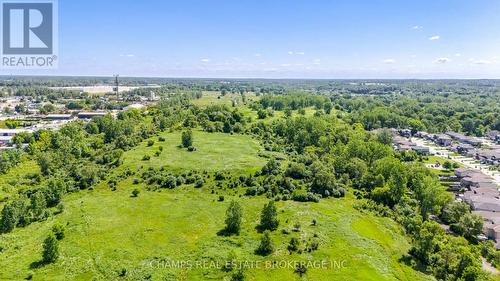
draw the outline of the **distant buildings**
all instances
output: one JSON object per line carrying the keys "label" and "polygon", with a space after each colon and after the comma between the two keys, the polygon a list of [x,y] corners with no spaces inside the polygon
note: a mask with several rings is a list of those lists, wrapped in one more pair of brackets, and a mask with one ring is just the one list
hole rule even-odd
{"label": "distant buildings", "polygon": [[420,146],[414,143],[409,141],[405,138],[397,135],[393,137],[394,149],[400,151],[415,151],[417,154],[422,155],[428,155],[430,154],[430,150],[428,147]]}
{"label": "distant buildings", "polygon": [[459,133],[453,132],[447,132],[446,134],[454,140],[458,142],[463,144],[467,144],[471,145],[475,147],[479,147],[481,146],[483,142],[480,140],[476,138],[463,135]]}
{"label": "distant buildings", "polygon": [[78,119],[93,119],[93,118],[106,116],[109,113],[105,112],[81,112],[77,114]]}
{"label": "distant buildings", "polygon": [[46,116],[45,119],[50,120],[70,120],[74,117],[70,114],[50,114]]}
{"label": "distant buildings", "polygon": [[32,130],[26,129],[0,129],[0,146],[3,150],[4,149],[11,143],[14,136],[14,135],[23,132],[32,132]]}

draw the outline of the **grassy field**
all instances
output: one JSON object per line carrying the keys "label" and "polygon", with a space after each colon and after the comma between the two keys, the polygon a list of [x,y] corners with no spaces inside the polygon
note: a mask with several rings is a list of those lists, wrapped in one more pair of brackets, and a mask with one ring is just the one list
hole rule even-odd
{"label": "grassy field", "polygon": [[[246,116],[252,118],[252,120],[257,120],[258,118],[257,112],[252,110],[247,106],[241,105],[241,95],[237,94],[228,94],[222,97],[219,92],[203,92],[203,97],[199,99],[193,100],[193,104],[200,106],[217,105],[226,105],[232,107],[232,100],[235,99],[240,103],[235,107]],[[267,117],[264,122],[271,122],[276,119],[284,117],[285,115],[283,111],[275,111],[273,116]],[[246,93],[246,100],[247,104],[257,100],[258,98],[255,94],[251,93]],[[310,107],[305,109],[305,116],[313,116],[316,111],[314,108]],[[298,110],[293,111],[294,116],[298,116]]]}
{"label": "grassy field", "polygon": [[[280,226],[272,235],[276,252],[267,258],[253,254],[261,236],[256,230],[261,208],[268,200],[264,197],[245,197],[243,189],[215,189],[214,194],[208,185],[196,190],[192,185],[182,186],[172,190],[148,191],[145,184],[134,185],[132,176],[118,183],[117,190],[112,192],[104,181],[93,189],[68,195],[64,200],[65,211],[59,215],[0,236],[0,280],[20,280],[31,276],[33,280],[179,280],[222,280],[232,274],[221,269],[228,259],[243,263],[247,280],[427,280],[431,279],[398,261],[408,250],[409,244],[398,225],[390,220],[361,213],[353,208],[354,199],[325,199],[318,203],[278,202]],[[150,166],[165,166],[172,170],[202,168],[206,170],[251,171],[261,167],[266,161],[256,155],[261,147],[248,136],[195,132],[194,139],[198,151],[190,152],[177,148],[181,133],[165,133],[164,151],[160,157],[152,157],[150,161],[142,161],[142,156],[158,150],[159,142],[149,148],[145,142],[136,149],[125,153],[123,168],[128,167],[137,172]],[[66,236],[60,243],[60,258],[56,263],[42,266],[37,263],[41,258],[42,242],[56,222],[67,226]],[[216,235],[224,226],[225,211],[231,199],[239,201],[243,207],[243,226],[240,236],[225,237]],[[286,247],[292,236],[302,240],[302,247],[311,241],[319,241],[319,250],[311,252],[289,254]],[[326,262],[319,268],[310,268],[302,278],[294,272],[294,265],[281,264],[285,261]],[[11,176],[24,170],[35,168],[34,163],[29,162],[12,171]],[[193,267],[176,268],[171,262],[190,262]],[[134,188],[141,190],[138,198],[130,197]],[[298,232],[291,231],[298,222],[301,226]],[[274,261],[279,263],[273,268],[266,268]],[[223,202],[217,201],[220,195],[226,196]],[[281,233],[286,228],[289,234]],[[311,225],[314,219],[318,225]]]}
{"label": "grassy field", "polygon": [[[158,136],[150,139],[155,141],[154,146],[147,146],[147,141],[143,142],[139,147],[124,154],[124,168],[130,167],[134,170],[138,170],[141,166],[148,167],[154,167],[158,168],[163,166],[175,171],[186,170],[222,171],[238,171],[242,172],[247,171],[251,172],[263,166],[267,160],[258,156],[259,151],[263,150],[257,141],[248,136],[236,134],[232,135],[220,133],[208,133],[200,131],[193,131],[193,144],[196,148],[196,151],[190,152],[185,148],[180,148],[181,138],[181,132],[168,133],[164,133],[160,136],[166,139],[162,142],[158,141]],[[156,151],[159,151],[159,146],[163,146],[163,151],[160,156],[154,156]],[[149,161],[141,161],[144,155],[152,156]]]}
{"label": "grassy field", "polygon": [[[65,201],[66,210],[62,215],[52,218],[48,222],[36,223],[1,237],[0,245],[3,249],[0,258],[0,279],[19,280],[33,273],[33,280],[138,280],[150,275],[153,280],[221,280],[230,274],[218,268],[209,266],[211,262],[222,264],[232,256],[239,261],[263,262],[270,261],[345,261],[343,268],[308,269],[307,280],[424,280],[428,278],[397,261],[408,250],[408,242],[403,238],[400,228],[388,220],[362,214],[353,209],[351,199],[333,200],[323,200],[317,204],[312,203],[278,202],[280,229],[285,228],[291,229],[296,222],[301,223],[301,231],[286,235],[277,230],[272,236],[277,250],[272,256],[264,258],[253,254],[260,236],[254,228],[258,222],[260,209],[267,200],[263,197],[249,198],[233,197],[242,203],[244,211],[244,226],[240,236],[226,237],[217,236],[216,232],[223,228],[224,213],[230,197],[226,196],[226,202],[217,202],[217,194],[211,194],[206,190],[187,187],[159,192],[142,191],[138,198],[130,198],[131,182],[127,180],[121,183],[115,192],[103,187],[69,196]],[[38,268],[36,266],[43,239],[56,222],[67,224],[67,236],[61,243],[61,257],[57,263]],[[244,272],[249,280],[302,280],[292,269],[286,268],[265,269],[249,269]],[[290,255],[285,248],[291,236],[307,241],[315,235],[320,243],[319,250],[312,253]],[[198,261],[206,263],[206,268],[178,269],[157,265],[167,260],[176,261]],[[128,273],[122,278],[118,277],[123,268]],[[319,222],[315,227],[310,224],[313,218]]]}

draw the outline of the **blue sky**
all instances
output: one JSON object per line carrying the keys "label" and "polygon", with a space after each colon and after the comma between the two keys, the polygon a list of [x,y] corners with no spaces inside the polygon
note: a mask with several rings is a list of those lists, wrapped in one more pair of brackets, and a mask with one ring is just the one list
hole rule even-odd
{"label": "blue sky", "polygon": [[500,0],[421,0],[405,1],[395,0],[295,1],[217,0],[213,1],[105,0],[59,0],[59,49],[60,57],[58,69],[29,72],[35,74],[89,75],[111,75],[118,72],[123,76],[191,77],[309,78],[500,78]]}

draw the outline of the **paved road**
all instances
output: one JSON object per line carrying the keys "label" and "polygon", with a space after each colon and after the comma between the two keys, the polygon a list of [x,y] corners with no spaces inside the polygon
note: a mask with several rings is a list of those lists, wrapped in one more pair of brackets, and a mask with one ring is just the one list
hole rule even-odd
{"label": "paved road", "polygon": [[469,157],[453,155],[453,152],[448,149],[444,147],[438,147],[432,143],[420,138],[413,137],[409,140],[420,146],[428,147],[431,154],[434,154],[438,156],[442,156],[453,161],[461,164],[467,167],[481,172],[493,178],[496,183],[500,186],[500,172],[488,170],[490,166],[478,163],[475,159]]}

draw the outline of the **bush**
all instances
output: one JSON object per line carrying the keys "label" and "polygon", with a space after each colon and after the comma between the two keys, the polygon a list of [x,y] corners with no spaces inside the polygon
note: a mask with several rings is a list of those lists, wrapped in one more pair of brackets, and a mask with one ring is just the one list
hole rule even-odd
{"label": "bush", "polygon": [[312,193],[308,193],[306,194],[294,194],[292,198],[294,201],[301,202],[319,202],[320,198],[318,195]]}
{"label": "bush", "polygon": [[203,179],[200,178],[196,180],[195,183],[195,188],[201,188],[204,184],[205,183]]}
{"label": "bush", "polygon": [[152,140],[148,140],[147,145],[149,147],[153,146],[154,145],[154,141]]}
{"label": "bush", "polygon": [[158,140],[160,142],[164,142],[167,140],[163,137],[159,137]]}
{"label": "bush", "polygon": [[305,178],[309,176],[309,173],[304,163],[291,163],[287,170],[286,171],[286,175],[295,179],[301,179]]}
{"label": "bush", "polygon": [[307,251],[310,252],[318,250],[319,246],[319,243],[317,241],[313,241],[312,243],[311,241],[311,244],[307,246]]}
{"label": "bush", "polygon": [[50,233],[48,237],[44,240],[42,258],[43,256],[43,262],[48,263],[52,263],[56,261],[58,259],[59,255],[59,251],[58,242],[54,234]]}
{"label": "bush", "polygon": [[232,275],[231,280],[232,281],[241,281],[245,280],[245,278],[244,274],[242,270],[238,270],[237,272]]}
{"label": "bush", "polygon": [[218,197],[218,201],[220,202],[223,202],[225,198],[223,195],[221,195]]}
{"label": "bush", "polygon": [[217,171],[214,176],[214,179],[218,181],[226,179],[225,178],[225,177],[223,173],[219,171]]}
{"label": "bush", "polygon": [[307,272],[307,268],[305,264],[301,263],[300,263],[298,264],[297,264],[295,269],[295,273],[297,273],[301,276],[305,274]]}
{"label": "bush", "polygon": [[59,224],[55,224],[52,228],[52,232],[55,236],[57,240],[62,240],[65,236],[65,229],[64,225]]}
{"label": "bush", "polygon": [[192,146],[193,142],[193,138],[192,131],[190,130],[182,132],[181,140],[183,148],[187,148],[191,146]]}
{"label": "bush", "polygon": [[293,237],[290,241],[288,246],[287,247],[290,253],[298,251],[300,246],[300,242],[298,238]]}
{"label": "bush", "polygon": [[255,252],[259,255],[266,256],[270,254],[274,251],[274,248],[272,240],[270,236],[270,232],[269,231],[265,231],[263,236],[262,237],[259,245]]}
{"label": "bush", "polygon": [[193,152],[196,151],[196,148],[192,146],[189,146],[188,149],[189,152]]}
{"label": "bush", "polygon": [[148,155],[144,155],[142,159],[144,161],[148,161],[152,158]]}
{"label": "bush", "polygon": [[134,189],[132,192],[132,197],[139,197],[137,196],[141,193],[140,192],[138,189]]}

